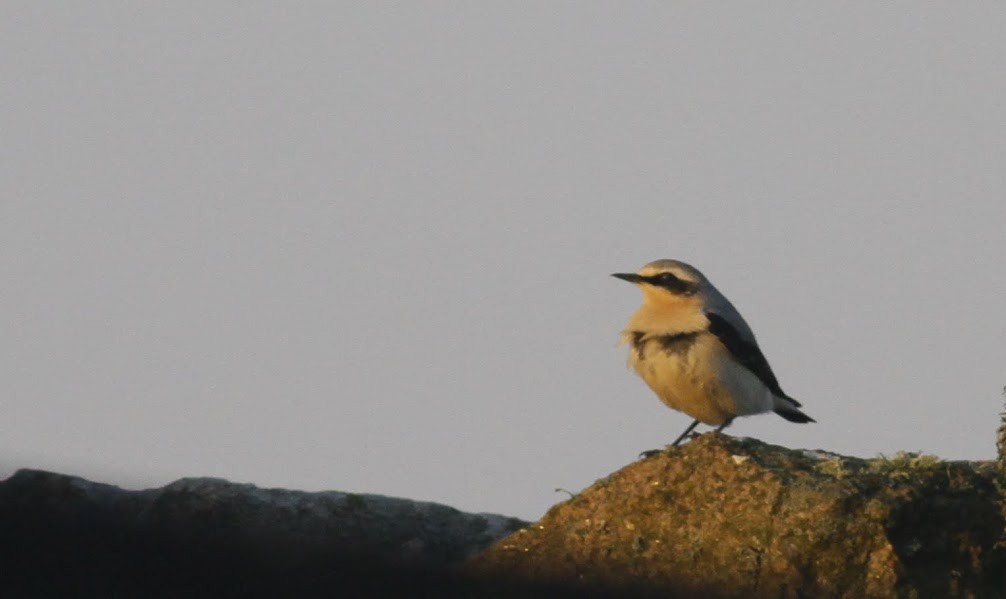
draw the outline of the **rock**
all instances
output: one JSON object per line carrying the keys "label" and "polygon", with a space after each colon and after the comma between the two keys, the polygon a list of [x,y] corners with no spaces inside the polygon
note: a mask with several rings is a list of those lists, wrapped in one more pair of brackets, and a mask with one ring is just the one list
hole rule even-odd
{"label": "rock", "polygon": [[819,452],[797,451],[717,434],[705,434],[684,445],[631,464],[551,509],[540,521],[507,537],[472,559],[466,567],[470,575],[610,593],[713,598],[789,598],[1006,597],[1006,559],[998,541],[1003,528],[995,463],[944,462],[930,456],[911,454],[867,460]]}
{"label": "rock", "polygon": [[627,466],[552,509],[535,525],[498,515],[463,513],[442,505],[370,495],[266,489],[214,479],[183,479],[160,489],[130,491],[69,476],[23,469],[0,485],[0,597],[411,597],[621,597],[633,595],[719,598],[1006,597],[1006,551],[998,542],[1004,529],[997,463],[944,462],[930,456],[910,454],[867,460],[814,451],[791,450],[751,440],[709,434]]}
{"label": "rock", "polygon": [[157,490],[132,491],[49,472],[22,470],[0,484],[0,551],[4,596],[245,596],[276,592],[290,596],[409,594],[414,587],[447,588],[460,584],[447,569],[496,540],[527,523],[495,514],[468,514],[443,505],[380,496],[331,492],[314,493],[269,489],[208,478],[183,479]]}
{"label": "rock", "polygon": [[[998,463],[1001,475],[1006,476],[1006,411],[1000,413],[1000,420],[996,438]],[[1003,397],[1006,397],[1006,386],[1004,386],[1002,391]]]}

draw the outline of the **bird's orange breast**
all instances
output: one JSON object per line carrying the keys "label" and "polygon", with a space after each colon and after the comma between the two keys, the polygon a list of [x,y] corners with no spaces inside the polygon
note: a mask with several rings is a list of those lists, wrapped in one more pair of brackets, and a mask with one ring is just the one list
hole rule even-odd
{"label": "bird's orange breast", "polygon": [[673,335],[649,336],[639,333],[633,338],[626,339],[632,344],[629,356],[629,364],[665,404],[708,425],[721,425],[736,416],[735,402],[730,389],[719,377],[717,365],[722,358],[723,348],[712,335],[704,332],[697,332]]}

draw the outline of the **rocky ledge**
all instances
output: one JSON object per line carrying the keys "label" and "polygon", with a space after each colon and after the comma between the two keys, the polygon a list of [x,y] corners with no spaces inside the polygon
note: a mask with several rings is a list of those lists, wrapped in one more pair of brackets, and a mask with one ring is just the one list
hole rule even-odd
{"label": "rocky ledge", "polygon": [[610,594],[718,598],[796,598],[1006,597],[1006,555],[1001,544],[1003,522],[996,463],[945,462],[931,456],[904,454],[867,460],[814,451],[797,451],[717,434],[704,434],[682,447],[672,448],[623,468],[549,511],[540,521],[502,540],[472,559],[468,567],[473,575]]}
{"label": "rocky ledge", "polygon": [[534,525],[498,515],[463,513],[445,506],[377,496],[265,489],[213,479],[185,479],[156,490],[132,491],[47,472],[21,471],[0,484],[0,595],[14,597],[372,597],[405,596],[528,597],[637,596],[725,598],[841,598],[1006,597],[1006,555],[998,463],[945,462],[931,456],[905,454],[868,460],[773,446],[754,440],[709,434],[628,465],[555,507]]}
{"label": "rocky ledge", "polygon": [[463,582],[450,572],[450,567],[528,523],[496,514],[468,514],[443,505],[374,495],[270,489],[206,478],[183,479],[159,489],[129,491],[71,476],[23,469],[0,484],[0,559],[3,596],[103,597],[278,596],[354,596],[409,595],[417,588],[452,590]]}

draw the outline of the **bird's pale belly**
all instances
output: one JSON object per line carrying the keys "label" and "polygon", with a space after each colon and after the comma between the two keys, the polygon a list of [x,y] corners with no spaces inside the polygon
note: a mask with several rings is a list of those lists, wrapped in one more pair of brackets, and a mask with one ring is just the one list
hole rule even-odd
{"label": "bird's pale belly", "polygon": [[708,425],[720,425],[738,415],[737,404],[729,385],[716,375],[720,355],[710,338],[704,335],[678,347],[669,347],[655,338],[636,343],[630,353],[629,363],[665,404]]}

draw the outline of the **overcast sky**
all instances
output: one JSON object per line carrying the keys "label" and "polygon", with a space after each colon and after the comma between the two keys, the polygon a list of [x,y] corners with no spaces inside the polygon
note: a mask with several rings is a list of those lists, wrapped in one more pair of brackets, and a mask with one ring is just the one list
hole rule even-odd
{"label": "overcast sky", "polygon": [[134,488],[158,486],[184,476],[214,476],[266,486],[382,493],[531,518],[597,479],[674,439],[691,420],[663,406],[627,366],[617,335],[641,300],[637,290],[609,276],[659,258],[680,258],[700,268],[744,313],[786,392],[800,400],[817,424],[796,425],[770,414],[736,421],[728,433],[864,457],[910,449],[953,459],[991,459],[1006,373],[1006,8],[996,4],[646,3],[276,3],[271,7],[218,3],[5,3],[0,25],[0,478],[22,467],[50,469]]}

